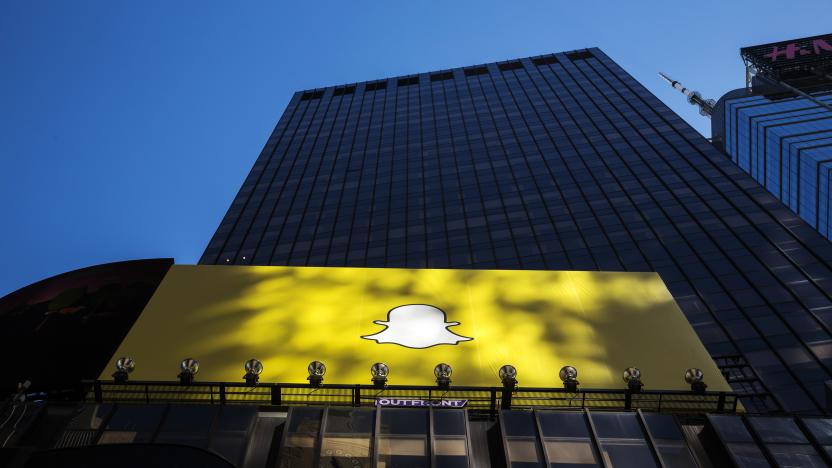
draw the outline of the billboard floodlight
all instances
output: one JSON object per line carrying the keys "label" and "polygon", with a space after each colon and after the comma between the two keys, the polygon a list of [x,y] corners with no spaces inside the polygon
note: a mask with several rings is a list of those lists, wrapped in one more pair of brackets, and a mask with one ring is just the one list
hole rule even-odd
{"label": "billboard floodlight", "polygon": [[451,381],[450,377],[452,373],[452,368],[449,364],[441,363],[434,368],[434,374],[436,378],[437,385],[442,388],[449,388]]}
{"label": "billboard floodlight", "polygon": [[577,379],[578,372],[576,368],[570,365],[568,365],[561,368],[559,372],[559,377],[563,383],[565,390],[572,392],[576,392],[579,382]]}
{"label": "billboard floodlight", "polygon": [[623,375],[623,379],[626,384],[627,382],[628,390],[634,393],[640,392],[643,386],[641,379],[641,373],[639,369],[635,367],[629,367],[624,370]]}
{"label": "billboard floodlight", "polygon": [[181,361],[180,368],[181,371],[178,376],[181,384],[189,385],[193,382],[195,374],[199,371],[199,361],[193,358],[187,358]]}
{"label": "billboard floodlight", "polygon": [[252,358],[245,362],[244,366],[246,373],[243,377],[248,385],[256,385],[259,380],[259,376],[263,370],[263,364],[259,360]]}
{"label": "billboard floodlight", "polygon": [[312,361],[308,366],[307,370],[309,375],[307,379],[311,385],[316,387],[321,385],[324,376],[326,372],[326,367],[323,362],[317,361]]}
{"label": "billboard floodlight", "polygon": [[702,370],[697,368],[690,368],[685,371],[685,380],[691,387],[692,391],[699,393],[704,393],[707,387],[707,386],[704,382],[704,374]]}
{"label": "billboard floodlight", "polygon": [[372,365],[370,370],[372,377],[372,381],[374,385],[378,388],[386,387],[389,373],[389,367],[384,363],[379,362]]}
{"label": "billboard floodlight", "polygon": [[127,383],[129,374],[135,369],[135,362],[132,358],[128,357],[120,357],[115,364],[116,372],[112,375],[116,383]]}
{"label": "billboard floodlight", "polygon": [[516,387],[517,383],[517,371],[515,367],[511,365],[503,365],[499,370],[499,376],[501,380],[504,387],[508,389],[512,389]]}

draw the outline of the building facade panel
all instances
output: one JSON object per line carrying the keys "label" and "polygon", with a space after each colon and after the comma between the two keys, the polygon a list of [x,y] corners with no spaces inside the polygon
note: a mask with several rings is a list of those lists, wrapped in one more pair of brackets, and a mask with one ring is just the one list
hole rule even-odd
{"label": "building facade panel", "polygon": [[[771,96],[749,94],[724,98],[724,129],[719,129],[718,133],[724,133],[724,150],[735,164],[754,178],[777,198],[828,239],[832,235],[825,210],[828,205],[830,195],[826,182],[832,157],[832,111],[804,97],[775,95]],[[813,97],[822,103],[832,103],[832,94],[820,92]]]}
{"label": "building facade panel", "polygon": [[[812,229],[598,49],[583,50],[296,93],[202,257],[202,264],[231,264],[638,271],[657,271],[713,356],[730,360],[735,389],[759,396],[743,400],[747,407],[822,412],[826,402],[824,383],[832,371],[832,286],[832,246]],[[748,126],[736,125],[730,131],[743,132]],[[778,164],[799,168],[791,159]]]}
{"label": "building facade panel", "polygon": [[[618,467],[779,466],[824,467],[832,463],[832,418],[725,414],[699,414],[601,409],[503,408],[491,414],[471,408],[433,407],[348,406],[331,403],[324,405],[292,405],[279,412],[272,406],[192,402],[185,404],[163,400],[151,404],[109,400],[105,403],[88,402],[72,405],[70,411],[38,401],[0,408],[0,416],[15,416],[9,409],[26,410],[26,424],[17,431],[0,428],[8,445],[4,453],[11,466],[43,467],[61,466],[110,467],[117,458],[119,466],[294,467],[338,466],[373,467],[485,467],[614,466]],[[387,402],[409,400],[390,398]]]}

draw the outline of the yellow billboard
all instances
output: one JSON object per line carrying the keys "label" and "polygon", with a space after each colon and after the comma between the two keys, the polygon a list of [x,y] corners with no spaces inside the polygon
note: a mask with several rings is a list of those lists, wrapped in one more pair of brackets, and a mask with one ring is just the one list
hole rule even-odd
{"label": "yellow billboard", "polygon": [[520,387],[561,387],[558,372],[565,364],[576,367],[582,388],[623,388],[622,370],[631,366],[641,368],[645,389],[689,389],[682,376],[688,367],[702,368],[710,390],[731,390],[656,273],[303,267],[174,265],[100,377],[108,380],[118,357],[129,356],[137,362],[131,380],[176,380],[181,360],[191,356],[201,362],[196,381],[242,381],[244,361],[257,357],[265,366],[260,378],[264,382],[307,382],[307,363],[321,360],[327,367],[324,383],[370,384],[370,365],[382,361],[390,367],[389,385],[435,385],[434,368],[437,363],[451,364],[453,386],[499,386],[498,368],[508,363],[517,368]]}

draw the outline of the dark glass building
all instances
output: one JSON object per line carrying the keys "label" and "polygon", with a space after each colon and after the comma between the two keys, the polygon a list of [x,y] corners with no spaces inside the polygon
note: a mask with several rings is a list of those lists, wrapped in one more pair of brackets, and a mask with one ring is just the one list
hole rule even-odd
{"label": "dark glass building", "polygon": [[299,92],[295,94],[202,256],[201,264],[231,264],[640,271],[657,271],[711,353],[751,411],[826,412],[826,383],[832,374],[832,245],[720,152],[598,48],[570,52]]}

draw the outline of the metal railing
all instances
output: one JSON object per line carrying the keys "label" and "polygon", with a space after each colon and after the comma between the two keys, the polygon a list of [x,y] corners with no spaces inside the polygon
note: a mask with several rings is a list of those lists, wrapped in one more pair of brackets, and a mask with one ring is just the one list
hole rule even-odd
{"label": "metal railing", "polygon": [[252,404],[286,406],[375,406],[378,399],[436,401],[466,400],[466,407],[473,410],[487,411],[495,415],[498,409],[519,408],[562,408],[604,410],[635,410],[688,413],[737,412],[738,398],[734,392],[697,392],[672,390],[646,390],[636,393],[623,389],[583,389],[573,392],[560,388],[519,388],[508,390],[502,387],[451,387],[447,389],[428,386],[390,386],[379,388],[372,385],[350,385],[324,384],[317,387],[304,384],[278,383],[261,383],[252,386],[231,382],[195,382],[189,385],[168,381],[132,381],[125,383],[98,380],[84,382],[85,400],[94,402],[148,403]]}

